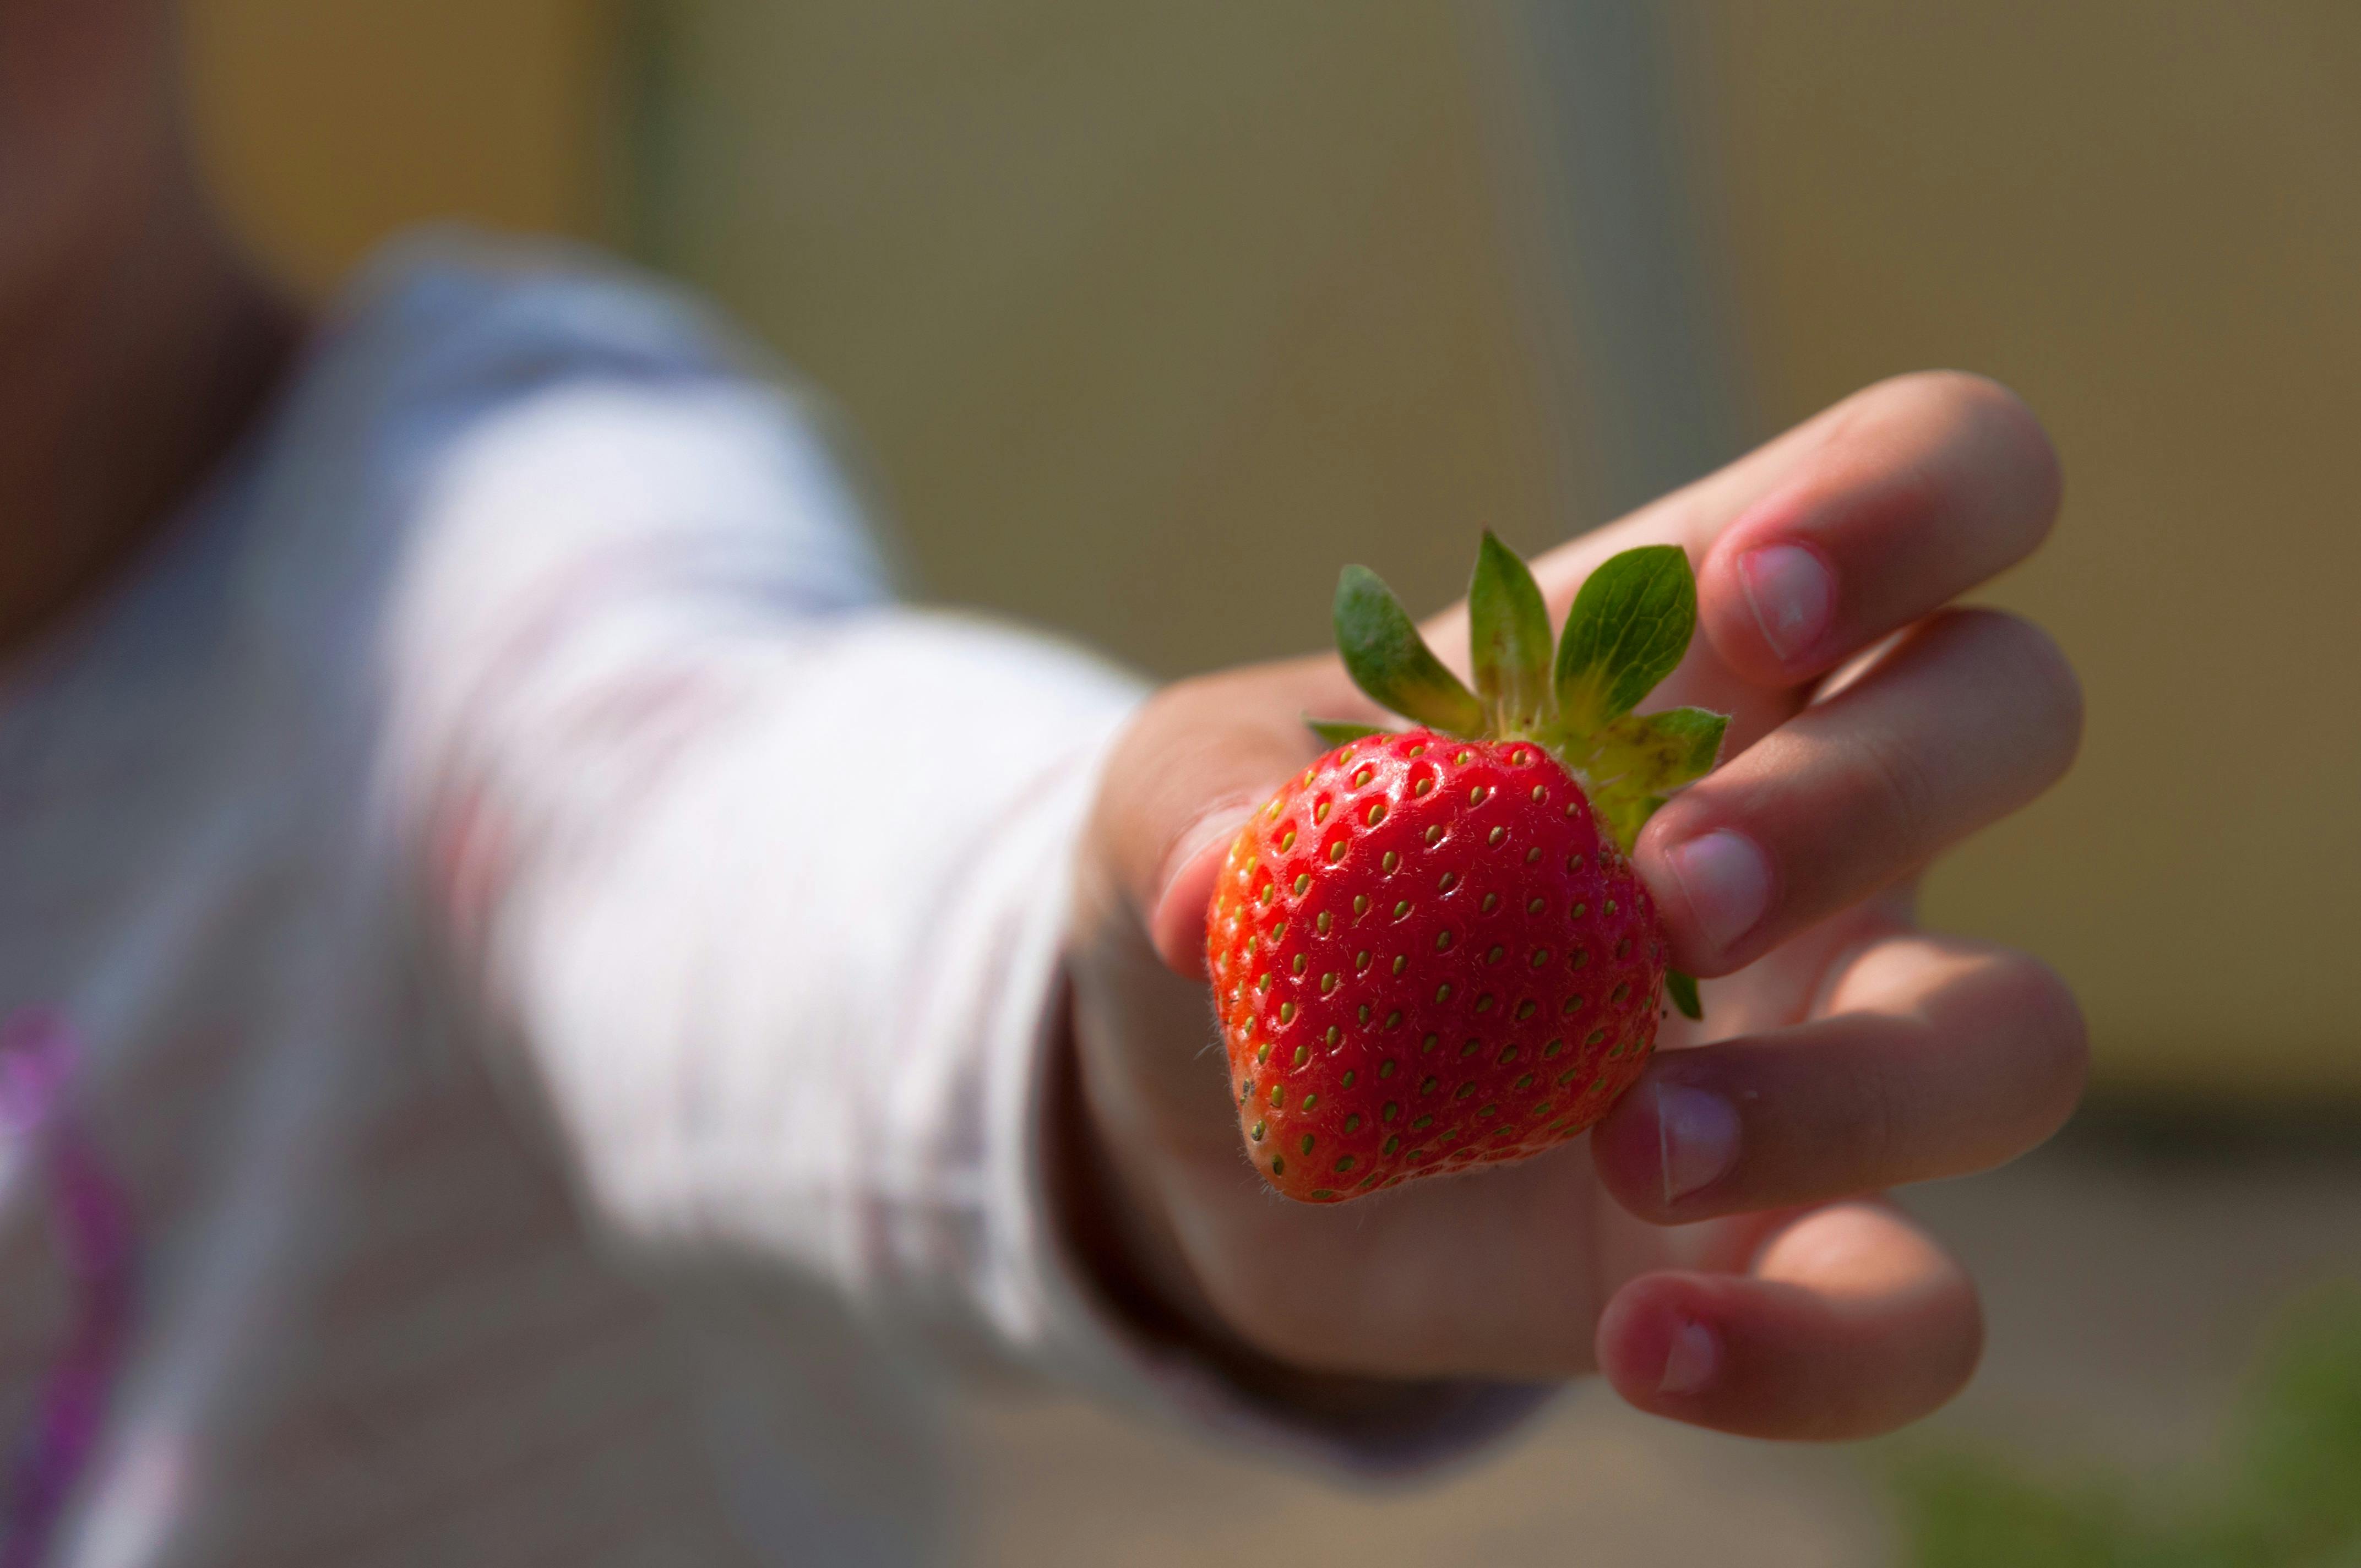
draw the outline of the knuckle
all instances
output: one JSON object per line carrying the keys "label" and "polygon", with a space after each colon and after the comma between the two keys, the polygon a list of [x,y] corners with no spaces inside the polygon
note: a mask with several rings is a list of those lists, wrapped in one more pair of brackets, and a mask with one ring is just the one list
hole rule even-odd
{"label": "knuckle", "polygon": [[1916,373],[1931,397],[1938,398],[1964,421],[2000,419],[2026,424],[2035,424],[2030,409],[2015,392],[2002,382],[1982,374],[1953,368],[1941,368]]}
{"label": "knuckle", "polygon": [[1918,372],[1899,378],[1938,422],[1953,432],[1989,440],[2004,445],[2013,456],[2048,468],[2057,466],[2056,448],[2037,416],[2021,396],[2000,381],[1977,373],[1950,369]]}
{"label": "knuckle", "polygon": [[2025,1066],[2025,1080],[2033,1090],[2027,1107],[2030,1124],[2026,1130],[2033,1143],[2045,1139],[2064,1124],[2081,1100],[2088,1071],[2088,1034],[2082,1012],[2070,987],[2057,972],[2026,954],[2013,954],[2007,973],[2014,1015],[2019,1020],[2016,1037]]}
{"label": "knuckle", "polygon": [[1902,373],[1873,385],[1866,396],[1889,418],[1948,433],[1988,424],[1996,427],[2031,419],[2030,411],[2005,386],[1982,375],[1943,367]]}
{"label": "knuckle", "polygon": [[2055,520],[2063,491],[2063,466],[2054,443],[2034,411],[2012,389],[1983,377],[1951,372],[1954,415],[1962,450],[1978,455],[1978,468],[1989,486],[1995,481],[2009,502],[2003,513],[2015,522],[2026,549],[2047,535]]}
{"label": "knuckle", "polygon": [[1938,460],[1927,481],[1950,500],[1964,501],[1998,493],[2009,501],[2000,512],[2029,534],[2026,547],[2048,533],[2063,493],[2062,464],[2056,447],[2041,420],[2017,393],[1993,378],[1969,372],[1949,369],[1915,372],[1881,384],[1894,419],[1927,431],[1947,460]]}
{"label": "knuckle", "polygon": [[2079,750],[2086,708],[2081,682],[2061,647],[2047,631],[2025,618],[2002,610],[1977,609],[1949,612],[1946,618],[1975,643],[1976,654],[1994,666],[1994,684],[2010,694],[2009,710],[2024,733],[2037,740],[2042,784],[2047,784],[2064,773]]}
{"label": "knuckle", "polygon": [[2048,734],[2057,740],[2057,773],[2062,774],[2079,750],[2085,718],[2085,701],[2080,679],[2060,646],[2046,632],[2031,623],[2011,617],[2010,622],[2017,630],[2016,652],[2026,673],[2020,688],[2034,696]]}

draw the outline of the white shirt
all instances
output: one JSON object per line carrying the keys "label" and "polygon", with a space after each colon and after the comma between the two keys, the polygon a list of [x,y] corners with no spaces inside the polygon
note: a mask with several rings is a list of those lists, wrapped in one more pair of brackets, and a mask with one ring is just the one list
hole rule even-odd
{"label": "white shirt", "polygon": [[940,1551],[942,1492],[933,1406],[970,1378],[1016,1369],[1278,1448],[1380,1471],[1465,1447],[1531,1409],[1532,1390],[1444,1386],[1411,1436],[1322,1431],[1250,1405],[1181,1354],[1137,1342],[1093,1299],[1043,1202],[1039,1118],[1073,848],[1101,756],[1138,688],[1098,662],[1046,640],[892,603],[854,496],[807,409],[690,306],[582,263],[441,241],[391,255],[348,296],[263,431],[127,580],[0,688],[0,1563],[904,1563]]}

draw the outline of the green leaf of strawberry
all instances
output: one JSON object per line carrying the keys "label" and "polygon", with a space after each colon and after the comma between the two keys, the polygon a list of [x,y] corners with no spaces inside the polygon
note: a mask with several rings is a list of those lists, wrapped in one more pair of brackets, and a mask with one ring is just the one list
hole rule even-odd
{"label": "green leaf of strawberry", "polygon": [[1664,983],[1666,994],[1684,1016],[1694,1021],[1702,1020],[1703,1013],[1697,979],[1678,970],[1670,970],[1666,972]]}
{"label": "green leaf of strawberry", "polygon": [[1667,794],[1710,771],[1716,761],[1729,723],[1728,716],[1696,707],[1680,707],[1644,716],[1628,714],[1609,725],[1600,736],[1601,772],[1611,762],[1615,776],[1631,779],[1657,794]]}
{"label": "green leaf of strawberry", "polygon": [[1384,582],[1366,567],[1347,566],[1341,576],[1333,610],[1338,643],[1348,674],[1364,692],[1394,712],[1453,735],[1482,734],[1486,717],[1482,705],[1425,644],[1413,621]]}
{"label": "green leaf of strawberry", "polygon": [[1680,663],[1696,623],[1696,587],[1685,553],[1677,546],[1661,545],[1625,551],[1601,565],[1582,586],[1567,621],[1555,664],[1556,698],[1561,722],[1578,731],[1590,732],[1630,711]]}
{"label": "green leaf of strawberry", "polygon": [[1643,716],[1625,714],[1585,742],[1570,742],[1568,750],[1578,759],[1577,769],[1587,781],[1593,807],[1609,822],[1619,843],[1628,851],[1647,820],[1673,791],[1708,772],[1716,761],[1728,722],[1727,716],[1687,707]]}
{"label": "green leaf of strawberry", "polygon": [[1546,713],[1551,700],[1552,636],[1544,598],[1527,565],[1488,530],[1484,532],[1468,595],[1472,661],[1477,693],[1489,709],[1495,729],[1531,727]]}

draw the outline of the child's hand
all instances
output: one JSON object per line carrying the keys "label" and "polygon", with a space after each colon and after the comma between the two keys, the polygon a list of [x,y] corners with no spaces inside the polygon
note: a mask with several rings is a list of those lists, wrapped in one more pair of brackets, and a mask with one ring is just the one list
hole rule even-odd
{"label": "child's hand", "polygon": [[[1911,896],[1921,868],[1957,839],[2028,802],[2065,772],[2081,728],[2077,684],[2050,639],[2020,620],[1949,602],[2029,553],[2048,528],[2059,492],[2054,453],[2029,412],[2004,389],[1961,375],[1922,375],[1875,386],[1700,483],[1534,563],[1557,619],[1593,565],[1632,544],[1677,542],[1697,565],[1701,639],[1656,701],[1732,712],[1727,762],[1657,814],[1634,857],[1659,902],[1679,967],[1708,979],[1705,1028],[1668,1019],[1650,1070],[1587,1142],[1472,1177],[1422,1181],[1339,1208],[1296,1205],[1271,1194],[1243,1157],[1203,980],[1203,916],[1217,862],[1244,815],[1318,751],[1299,716],[1378,718],[1330,657],[1245,670],[1170,687],[1141,713],[1110,764],[1084,863],[1074,1015],[1082,1085],[1067,1168],[1115,1254],[1110,1268],[1235,1365],[1380,1379],[1459,1375],[1547,1379],[1602,1369],[1628,1400],[1667,1417],[1765,1437],[1857,1437],[1917,1418],[1956,1392],[1976,1364],[1982,1331],[1973,1285],[1936,1244],[1872,1194],[1883,1187],[1987,1168],[2039,1143],[2069,1114],[2083,1076],[2083,1025],[2062,982],[2026,955],[1917,930]],[[1428,630],[1437,650],[1466,646],[1457,609]]]}

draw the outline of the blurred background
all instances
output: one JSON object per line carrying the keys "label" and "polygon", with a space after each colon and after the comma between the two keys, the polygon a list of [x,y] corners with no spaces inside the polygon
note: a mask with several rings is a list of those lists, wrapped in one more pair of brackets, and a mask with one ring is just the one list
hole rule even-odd
{"label": "blurred background", "polygon": [[2077,984],[2097,1050],[2092,1110],[2052,1146],[1999,1175],[1910,1197],[1985,1273],[1994,1329],[1988,1369],[1956,1411],[1897,1443],[1839,1453],[1759,1449],[1655,1426],[1583,1395],[1500,1462],[1404,1498],[1345,1498],[1057,1404],[976,1410],[969,1535],[979,1563],[1201,1563],[1255,1550],[1339,1562],[1382,1543],[1394,1562],[1687,1563],[1729,1549],[1753,1563],[2035,1561],[1939,1554],[1972,1518],[2011,1516],[2008,1485],[1920,1465],[1956,1448],[2040,1477],[2085,1473],[2184,1493],[2235,1444],[2239,1369],[2284,1302],[2361,1267],[2361,1005],[2341,982],[2355,938],[2361,634],[2350,605],[2361,549],[2345,472],[2361,382],[2361,8],[2339,0],[1874,6],[1841,0],[1658,5],[1598,0],[1199,0],[1188,6],[904,0],[188,0],[192,91],[218,189],[256,247],[322,295],[387,233],[433,219],[579,236],[708,291],[849,412],[920,593],[1051,625],[1160,675],[1321,645],[1336,565],[1366,560],[1423,609],[1455,598],[1479,526],[1532,552],[1690,477],[1878,376],[1946,365],[1998,376],[2034,403],[2065,453],[2070,498],[2054,543],[1988,594],[2052,629],[2086,681],[2089,740],[2069,784],[1937,871],[1928,904],[1941,922],[2031,947]]}

